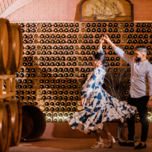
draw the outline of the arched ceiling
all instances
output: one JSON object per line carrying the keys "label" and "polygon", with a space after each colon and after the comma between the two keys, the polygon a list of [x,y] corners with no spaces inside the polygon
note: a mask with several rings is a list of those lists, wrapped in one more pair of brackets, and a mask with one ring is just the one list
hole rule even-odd
{"label": "arched ceiling", "polygon": [[34,0],[0,0],[0,17],[3,18],[7,17],[9,15],[18,9],[22,7],[28,3]]}

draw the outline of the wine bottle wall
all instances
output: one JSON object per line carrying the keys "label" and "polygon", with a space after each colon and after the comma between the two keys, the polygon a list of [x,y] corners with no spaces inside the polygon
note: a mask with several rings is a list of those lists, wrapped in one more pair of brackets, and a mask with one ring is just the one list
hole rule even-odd
{"label": "wine bottle wall", "polygon": [[[92,55],[96,53],[98,49],[100,37],[107,33],[114,43],[121,48],[128,54],[134,55],[134,50],[137,45],[145,45],[148,49],[148,59],[152,64],[152,35],[151,31],[152,23],[115,22],[84,22],[56,22],[58,23],[51,22],[49,23],[20,23],[22,30],[24,47],[23,54],[23,64],[20,72],[16,73],[16,97],[20,99],[23,104],[35,104],[41,109],[46,117],[47,122],[64,122],[66,117],[71,115],[80,109],[80,104],[81,88],[89,73],[93,68],[93,60]],[[130,66],[117,55],[114,52],[111,47],[106,42],[103,46],[106,56],[108,66],[107,71],[113,69],[117,74],[117,70],[121,68],[126,68]],[[127,90],[124,95],[127,99],[128,92]],[[128,84],[130,83],[128,75]]]}

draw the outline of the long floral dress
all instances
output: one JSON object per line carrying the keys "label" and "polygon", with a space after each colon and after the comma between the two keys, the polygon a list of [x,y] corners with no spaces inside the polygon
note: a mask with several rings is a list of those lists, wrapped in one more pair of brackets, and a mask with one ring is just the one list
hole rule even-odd
{"label": "long floral dress", "polygon": [[115,98],[110,95],[102,88],[102,84],[104,83],[104,77],[106,73],[106,71],[105,67],[97,67],[99,68],[94,68],[94,69],[88,76],[88,78],[85,83],[82,87],[81,92],[82,97],[85,98],[85,102],[83,107],[83,111],[77,112],[73,115],[67,118],[67,120],[72,129],[78,129],[83,132],[87,134],[91,132],[98,132],[102,131],[104,121],[105,122],[120,119],[122,123],[124,121],[123,117],[130,118],[133,114],[134,116],[136,108],[131,106],[126,103]]}

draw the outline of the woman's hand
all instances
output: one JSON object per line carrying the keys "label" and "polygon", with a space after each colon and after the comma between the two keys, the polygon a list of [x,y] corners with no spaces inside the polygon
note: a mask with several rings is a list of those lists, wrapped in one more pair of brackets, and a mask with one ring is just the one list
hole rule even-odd
{"label": "woman's hand", "polygon": [[85,99],[83,98],[82,97],[81,102],[82,107],[83,107]]}
{"label": "woman's hand", "polygon": [[103,37],[101,37],[100,42],[100,49],[102,49],[102,44],[103,46],[104,41]]}
{"label": "woman's hand", "polygon": [[104,42],[104,41],[103,37],[101,37],[100,42],[102,45]]}

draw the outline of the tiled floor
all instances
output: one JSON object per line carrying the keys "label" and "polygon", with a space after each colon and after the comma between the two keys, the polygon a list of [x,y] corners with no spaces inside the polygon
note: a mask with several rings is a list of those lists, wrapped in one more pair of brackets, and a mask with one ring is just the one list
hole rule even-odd
{"label": "tiled floor", "polygon": [[[57,138],[55,139],[41,139],[35,142],[22,142],[16,147],[10,147],[9,152],[102,152],[110,152],[108,151],[117,152],[133,152],[138,151],[151,152],[152,150],[152,138],[149,138],[147,141],[147,148],[142,150],[134,150],[134,148],[129,147],[122,147],[120,146],[116,143],[113,148],[109,149],[106,148],[92,149],[89,147],[94,144],[95,140],[94,138]],[[104,139],[104,142],[107,143],[107,139]],[[136,142],[136,146],[138,143],[139,142]]]}

